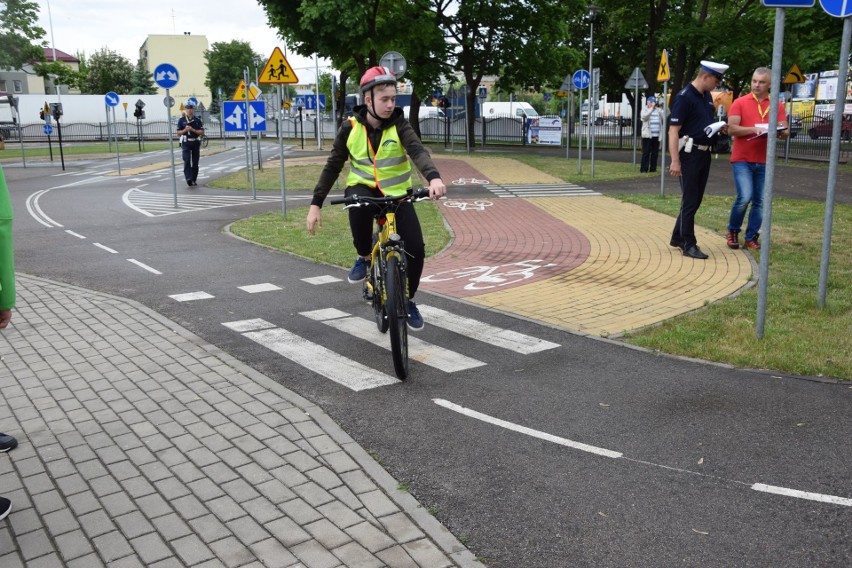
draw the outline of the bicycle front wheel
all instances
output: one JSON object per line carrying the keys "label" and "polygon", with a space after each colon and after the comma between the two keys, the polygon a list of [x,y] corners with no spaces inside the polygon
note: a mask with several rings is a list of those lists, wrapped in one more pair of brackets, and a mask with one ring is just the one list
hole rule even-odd
{"label": "bicycle front wheel", "polygon": [[385,280],[385,288],[386,294],[385,311],[388,319],[392,353],[395,372],[399,380],[406,380],[408,373],[408,344],[407,321],[407,302],[404,276],[400,267],[398,258],[391,256],[387,263],[387,272]]}

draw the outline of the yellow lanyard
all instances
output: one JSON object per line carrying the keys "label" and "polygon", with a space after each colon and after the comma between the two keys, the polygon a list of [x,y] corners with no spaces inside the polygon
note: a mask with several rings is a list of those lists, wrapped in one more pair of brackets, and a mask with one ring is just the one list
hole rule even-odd
{"label": "yellow lanyard", "polygon": [[[769,112],[770,104],[768,104],[764,111],[761,106],[761,103],[753,92],[752,95],[757,104],[758,110],[761,120],[765,120],[765,119]],[[767,103],[769,103],[769,99],[767,97]]]}

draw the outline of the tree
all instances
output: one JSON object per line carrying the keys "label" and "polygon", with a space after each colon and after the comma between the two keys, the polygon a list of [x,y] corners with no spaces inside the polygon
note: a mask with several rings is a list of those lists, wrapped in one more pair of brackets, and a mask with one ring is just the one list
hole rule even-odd
{"label": "tree", "polygon": [[36,75],[52,81],[54,85],[64,85],[73,88],[80,88],[84,78],[83,72],[76,71],[68,65],[60,61],[53,61],[44,63],[37,63],[32,66]]}
{"label": "tree", "polygon": [[154,83],[152,73],[147,70],[142,59],[139,59],[131,75],[131,87],[130,94],[157,94],[158,90]]}
{"label": "tree", "polygon": [[263,57],[253,52],[249,43],[237,40],[233,40],[229,42],[214,42],[209,50],[204,53],[207,64],[208,73],[205,84],[215,96],[220,90],[227,98],[234,92],[244,78],[244,71],[246,67],[253,70],[256,60],[266,61]]}
{"label": "tree", "polygon": [[118,94],[130,94],[133,85],[132,81],[133,67],[128,59],[105,47],[90,57],[86,64],[86,74],[82,81],[81,90],[84,94],[102,94],[112,91]]}
{"label": "tree", "polygon": [[[44,57],[43,50],[44,42],[39,40],[45,36],[45,30],[37,25],[39,9],[38,3],[24,0],[3,0],[0,4],[0,69],[20,69],[26,64],[33,61],[42,61]],[[31,42],[41,42],[36,45]]]}

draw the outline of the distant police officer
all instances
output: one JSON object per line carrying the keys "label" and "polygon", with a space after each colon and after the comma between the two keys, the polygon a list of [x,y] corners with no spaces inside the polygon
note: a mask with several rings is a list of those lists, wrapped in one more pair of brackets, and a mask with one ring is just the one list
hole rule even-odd
{"label": "distant police officer", "polygon": [[709,174],[713,137],[705,134],[705,128],[715,122],[713,101],[710,92],[718,86],[728,65],[707,61],[701,61],[701,66],[696,78],[676,95],[673,102],[668,136],[670,153],[672,157],[670,174],[680,178],[682,197],[681,205],[670,242],[671,246],[681,248],[684,256],[706,260],[709,256],[698,248],[694,228],[695,216],[701,204]]}
{"label": "distant police officer", "polygon": [[200,138],[204,133],[203,123],[198,117],[194,117],[194,105],[192,101],[187,101],[184,105],[185,115],[178,120],[176,133],[180,138],[182,153],[184,164],[184,175],[188,186],[193,186],[197,185],[196,181],[199,169],[200,145]]}

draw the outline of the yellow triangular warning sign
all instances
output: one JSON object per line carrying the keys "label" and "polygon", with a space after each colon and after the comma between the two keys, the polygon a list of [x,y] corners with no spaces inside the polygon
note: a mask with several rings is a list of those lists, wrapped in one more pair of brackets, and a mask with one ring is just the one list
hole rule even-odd
{"label": "yellow triangular warning sign", "polygon": [[657,81],[668,81],[670,78],[670,74],[667,54],[667,50],[663,49],[659,67],[658,70]]}
{"label": "yellow triangular warning sign", "polygon": [[797,64],[793,64],[787,75],[783,80],[783,84],[796,84],[805,82],[805,78],[800,68]]}
{"label": "yellow triangular warning sign", "polygon": [[231,100],[238,101],[242,101],[246,100],[246,86],[244,80],[240,80],[240,82]]}
{"label": "yellow triangular warning sign", "polygon": [[248,100],[257,100],[257,98],[261,93],[258,87],[252,83],[248,87],[248,96],[245,81],[241,80],[231,100],[238,101],[245,101],[248,97]]}
{"label": "yellow triangular warning sign", "polygon": [[262,84],[292,84],[299,83],[295,73],[287,61],[285,56],[278,47],[275,47],[272,53],[258,78],[258,82]]}

